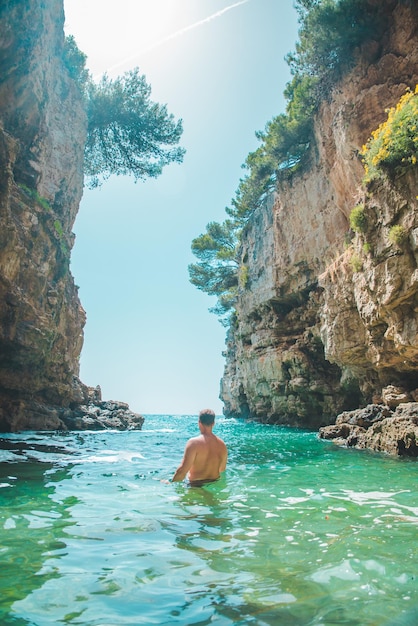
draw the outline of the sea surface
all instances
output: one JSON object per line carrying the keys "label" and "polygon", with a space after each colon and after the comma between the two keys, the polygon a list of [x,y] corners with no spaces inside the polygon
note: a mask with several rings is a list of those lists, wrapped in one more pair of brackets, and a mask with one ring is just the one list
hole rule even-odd
{"label": "sea surface", "polygon": [[161,625],[353,626],[418,625],[418,465],[415,461],[338,448],[330,442],[318,440],[315,433],[218,417],[215,430],[229,446],[229,466],[221,480],[201,488],[190,488],[184,483],[167,483],[181,459],[186,440],[198,433],[196,416],[147,416],[142,432],[23,433],[0,436],[0,626],[58,626],[64,624],[88,626]]}

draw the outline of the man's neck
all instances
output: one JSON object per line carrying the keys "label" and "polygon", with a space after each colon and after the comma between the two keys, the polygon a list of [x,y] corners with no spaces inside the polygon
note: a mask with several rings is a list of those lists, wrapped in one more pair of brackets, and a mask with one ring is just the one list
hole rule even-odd
{"label": "man's neck", "polygon": [[210,426],[200,424],[200,431],[202,435],[212,435],[212,427]]}

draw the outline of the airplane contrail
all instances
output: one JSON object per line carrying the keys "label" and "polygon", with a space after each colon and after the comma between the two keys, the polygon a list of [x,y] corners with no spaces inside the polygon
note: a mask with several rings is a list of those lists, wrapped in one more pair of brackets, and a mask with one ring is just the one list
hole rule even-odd
{"label": "airplane contrail", "polygon": [[180,36],[188,32],[221,16],[228,11],[233,9],[250,1],[251,0],[240,0],[240,1],[226,7],[207,17],[181,29],[159,40],[148,47],[110,67],[107,71],[110,72],[125,64],[134,60],[144,54],[162,45],[167,42]]}

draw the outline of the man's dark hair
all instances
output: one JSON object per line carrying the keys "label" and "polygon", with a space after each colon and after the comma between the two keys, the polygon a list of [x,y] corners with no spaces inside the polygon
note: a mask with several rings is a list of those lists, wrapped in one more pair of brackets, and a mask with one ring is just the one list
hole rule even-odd
{"label": "man's dark hair", "polygon": [[215,420],[215,414],[213,410],[209,409],[204,409],[200,411],[199,416],[199,421],[204,425],[213,425]]}

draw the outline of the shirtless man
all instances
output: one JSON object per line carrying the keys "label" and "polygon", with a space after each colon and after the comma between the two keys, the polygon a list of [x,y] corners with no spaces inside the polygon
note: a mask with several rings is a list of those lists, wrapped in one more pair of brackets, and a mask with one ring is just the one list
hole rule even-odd
{"label": "shirtless man", "polygon": [[212,433],[215,420],[215,413],[209,409],[200,410],[198,424],[201,435],[191,439],[186,444],[183,458],[172,479],[172,482],[182,481],[188,475],[191,486],[199,486],[203,484],[215,481],[220,477],[220,473],[226,469],[227,459],[227,449],[224,441]]}

